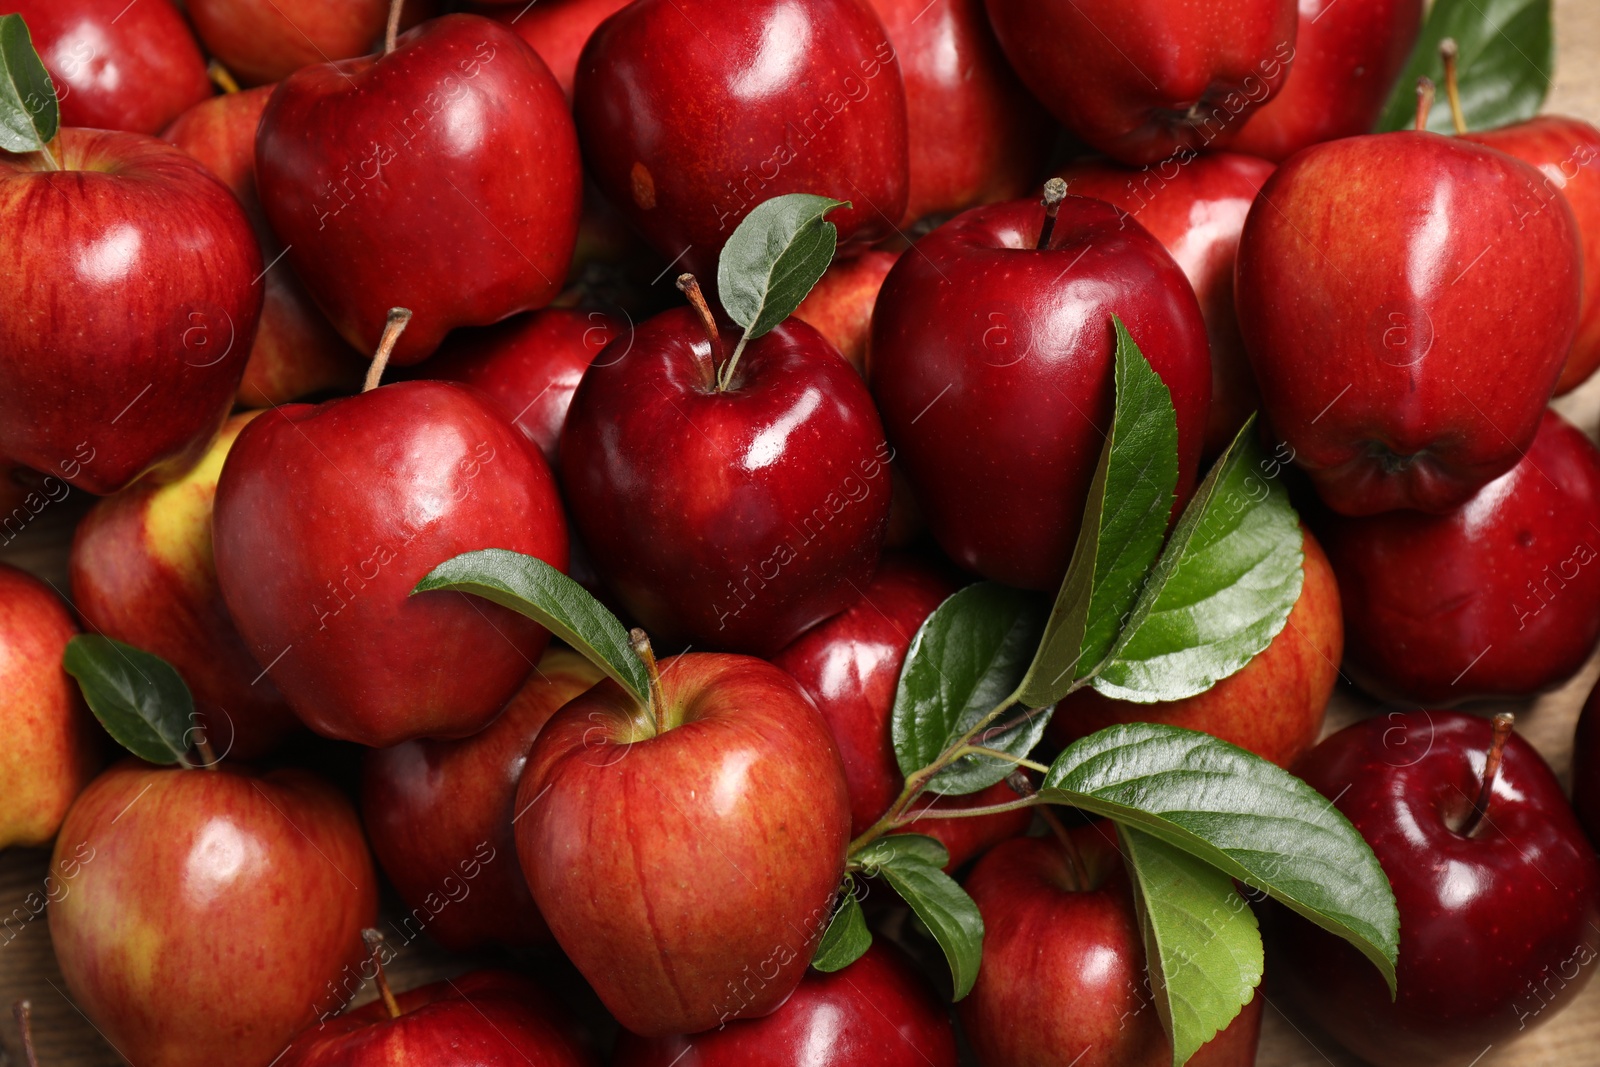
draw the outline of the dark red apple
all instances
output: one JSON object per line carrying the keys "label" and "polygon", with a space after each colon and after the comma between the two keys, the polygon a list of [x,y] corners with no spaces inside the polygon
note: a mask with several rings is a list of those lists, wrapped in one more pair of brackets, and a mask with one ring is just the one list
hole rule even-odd
{"label": "dark red apple", "polygon": [[1322,534],[1339,581],[1348,638],[1347,667],[1353,679],[1376,695],[1399,702],[1435,706],[1488,697],[1522,698],[1559,684],[1584,665],[1600,634],[1600,450],[1579,430],[1548,411],[1525,458],[1455,511],[1438,517],[1405,510],[1362,518],[1331,518]]}
{"label": "dark red apple", "polygon": [[991,579],[1026,588],[1053,588],[1060,581],[1079,531],[1081,512],[1104,442],[1113,404],[1114,316],[1119,316],[1173,396],[1179,437],[1179,493],[1193,482],[1203,442],[1212,382],[1204,320],[1185,275],[1158,241],[1107,203],[1069,195],[1062,203],[1046,248],[1037,248],[1046,210],[1036,201],[1023,200],[969,210],[918,241],[888,275],[874,311],[868,377],[896,454],[938,543],[956,562]]}
{"label": "dark red apple", "polygon": [[1600,941],[1600,867],[1555,778],[1533,747],[1509,732],[1496,770],[1489,721],[1460,713],[1419,711],[1369,719],[1340,731],[1307,754],[1296,771],[1347,816],[1372,848],[1392,884],[1399,914],[1398,999],[1392,1002],[1383,978],[1357,950],[1306,921],[1272,911],[1269,971],[1302,1012],[1358,1055],[1380,1067],[1437,1067],[1465,1064],[1556,1014],[1588,980]]}
{"label": "dark red apple", "polygon": [[262,305],[261,262],[248,220],[233,196],[195,160],[172,146],[142,135],[67,128],[52,145],[62,170],[54,170],[40,153],[0,156],[0,230],[29,237],[3,242],[0,261],[0,351],[0,454],[93,493],[110,494],[156,466],[192,464],[214,435],[233,403]]}
{"label": "dark red apple", "polygon": [[908,182],[906,97],[894,46],[865,0],[756,0],[731,6],[718,0],[637,0],[602,22],[579,58],[573,102],[586,164],[601,190],[621,210],[662,257],[711,284],[722,245],[749,211],[771,197],[795,191],[832,197],[852,205],[829,214],[841,242],[875,239],[890,233],[905,213]]}
{"label": "dark red apple", "polygon": [[1596,691],[1591,691],[1577,722],[1571,756],[1572,801],[1577,816],[1591,842],[1600,843],[1600,711],[1595,710],[1600,704],[1596,692],[1600,690],[1598,685]]}
{"label": "dark red apple", "polygon": [[[188,14],[207,50],[246,86],[276,82],[305,66],[361,56],[371,50],[382,37],[389,7],[389,0],[342,0],[332,3],[321,0],[185,0]],[[421,6],[414,0],[405,6],[414,10]]]}
{"label": "dark red apple", "polygon": [[623,1027],[648,1037],[690,1033],[772,1013],[795,991],[826,927],[843,873],[849,834],[848,798],[839,756],[826,724],[789,675],[751,657],[699,653],[661,661],[655,717],[609,678],[560,709],[536,739],[517,795],[516,847],[533,896],[561,947]]}
{"label": "dark red apple", "polygon": [[576,237],[582,185],[576,138],[566,100],[543,62],[510,29],[475,15],[445,15],[401,35],[394,52],[303,67],[278,85],[261,119],[256,148],[258,186],[265,213],[309,291],[344,338],[364,353],[376,349],[390,307],[408,307],[418,316],[393,353],[397,366],[420,361],[455,327],[487,324],[549,303],[562,287]]}
{"label": "dark red apple", "polygon": [[808,972],[789,999],[772,1014],[760,1019],[741,1020],[699,1035],[641,1038],[625,1031],[620,1036],[614,1067],[835,1067],[957,1067],[956,1043],[948,1014],[921,977],[900,952],[880,940],[850,966],[833,973]]}
{"label": "dark red apple", "polygon": [[1295,0],[1200,0],[1176,5],[1168,0],[1075,0],[1062,4],[1041,0],[986,0],[990,19],[1006,56],[1033,94],[1086,145],[1128,164],[1145,165],[1187,150],[1226,146],[1252,114],[1279,91],[1295,55],[1297,20]]}
{"label": "dark red apple", "polygon": [[629,0],[546,0],[535,4],[517,3],[481,4],[468,8],[510,26],[544,60],[568,99],[572,98],[579,55],[597,26],[609,16],[626,5]]}
{"label": "dark red apple", "polygon": [[867,249],[841,256],[832,263],[794,312],[794,317],[810,324],[830,342],[864,378],[866,372],[866,362],[873,310],[884,280],[901,253],[874,249]]}
{"label": "dark red apple", "polygon": [[446,591],[409,595],[418,581],[440,563],[466,551],[495,547],[530,553],[563,570],[567,562],[566,528],[553,478],[540,453],[472,391],[449,382],[401,382],[316,406],[290,405],[262,414],[239,435],[217,486],[214,521],[216,569],[227,606],[253,654],[305,723],[319,733],[380,748],[418,737],[466,737],[487,725],[516,691],[545,647],[547,630],[507,609]]}
{"label": "dark red apple", "polygon": [[203,56],[179,9],[168,0],[2,0],[0,14],[21,13],[33,43],[56,88],[62,125],[156,134],[184,110],[213,93]]}
{"label": "dark red apple", "polygon": [[1164,245],[1191,283],[1205,319],[1210,345],[1212,376],[1212,398],[1205,438],[1205,452],[1219,455],[1260,402],[1244,348],[1235,311],[1234,276],[1239,237],[1253,201],[1275,166],[1255,157],[1220,151],[1214,154],[1168,159],[1152,167],[1133,169],[1109,163],[1082,162],[1060,171],[1071,193],[1107,201],[1124,210]]}

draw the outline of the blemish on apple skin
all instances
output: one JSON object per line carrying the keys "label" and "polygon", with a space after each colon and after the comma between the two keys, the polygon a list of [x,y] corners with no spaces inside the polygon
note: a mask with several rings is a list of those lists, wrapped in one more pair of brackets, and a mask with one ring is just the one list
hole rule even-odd
{"label": "blemish on apple skin", "polygon": [[631,168],[630,177],[633,198],[637,206],[643,210],[653,210],[656,205],[656,194],[652,175],[642,162],[636,161]]}

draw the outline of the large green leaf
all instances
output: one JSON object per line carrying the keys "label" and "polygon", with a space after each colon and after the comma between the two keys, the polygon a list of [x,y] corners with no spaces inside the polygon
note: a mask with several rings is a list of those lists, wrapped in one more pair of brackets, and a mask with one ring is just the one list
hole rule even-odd
{"label": "large green leaf", "polygon": [[[907,777],[933,763],[982,718],[1013,693],[1036,646],[1042,620],[1042,609],[1034,596],[994,583],[978,583],[962,589],[943,602],[924,622],[909,647],[900,675],[891,716],[891,734],[899,766]],[[974,742],[1016,756],[1024,756],[1038,743],[1048,719],[1049,711],[1012,708]],[[993,757],[968,755],[948,765],[928,786],[935,792],[950,795],[976,792],[1004,779],[1015,764]]]}
{"label": "large green leaf", "polygon": [[[1551,0],[1436,0],[1406,68],[1393,90],[1380,120],[1379,130],[1411,129],[1415,121],[1417,80],[1425,75],[1442,87],[1444,77],[1439,48],[1442,39],[1453,38],[1459,47],[1458,67],[1462,108],[1470,129],[1488,129],[1528,119],[1538,113],[1551,85],[1555,59]],[[1439,93],[1429,119],[1429,129],[1448,134],[1453,127],[1445,94]]]}
{"label": "large green leaf", "polygon": [[868,928],[859,902],[854,893],[854,876],[847,875],[840,896],[840,901],[821,940],[817,951],[811,962],[812,968],[825,973],[840,970],[854,962],[870,948],[873,936]]}
{"label": "large green leaf", "polygon": [[1108,659],[1100,667],[1091,684],[1108,697],[1144,703],[1177,700],[1200,693],[1243,667],[1282,630],[1303,586],[1303,534],[1281,479],[1265,474],[1282,466],[1262,455],[1251,419],[1196,492],[1146,583]]}
{"label": "large green leaf", "polygon": [[542,560],[506,549],[486,549],[464,553],[438,565],[415,586],[413,594],[447,589],[478,595],[537,621],[629,691],[643,706],[650,706],[649,679],[644,667],[630,645],[628,633],[618,619],[579,584]]}
{"label": "large green leaf", "polygon": [[1311,787],[1268,761],[1204,733],[1159,724],[1135,723],[1108,728],[1077,741],[1061,753],[1046,776],[1040,792],[1048,802],[1068,804],[1142,831],[1271,896],[1355,946],[1380,969],[1393,992],[1398,944],[1398,918],[1391,888],[1373,852],[1346,818]]}
{"label": "large green leaf", "polygon": [[974,984],[982,957],[983,921],[974,900],[941,869],[949,860],[947,850],[933,838],[912,834],[894,834],[874,841],[856,855],[855,862],[866,876],[883,878],[904,899],[944,951],[951,970],[955,1000],[963,999]]}
{"label": "large green leaf", "polygon": [[1174,1066],[1180,1067],[1219,1031],[1227,1026],[1250,1000],[1263,974],[1263,945],[1254,913],[1235,889],[1231,879],[1213,866],[1140,830],[1126,825],[1119,827],[1125,859],[1132,875],[1146,951],[1147,966],[1157,1010],[1172,1041]]}
{"label": "large green leaf", "polygon": [[745,328],[745,339],[753,339],[771,330],[796,309],[829,265],[836,247],[837,227],[823,219],[827,212],[849,203],[810,194],[793,193],[772,197],[756,207],[740,222],[720,252],[717,281],[720,298],[727,315]]}
{"label": "large green leaf", "polygon": [[59,126],[59,106],[53,84],[31,41],[29,31],[20,14],[8,14],[0,18],[0,150],[19,153],[39,151],[55,136]]}
{"label": "large green leaf", "polygon": [[110,735],[125,748],[147,762],[165,765],[187,762],[191,730],[196,728],[192,695],[178,672],[161,657],[96,633],[73,636],[63,653],[62,666],[77,681],[89,707]]}

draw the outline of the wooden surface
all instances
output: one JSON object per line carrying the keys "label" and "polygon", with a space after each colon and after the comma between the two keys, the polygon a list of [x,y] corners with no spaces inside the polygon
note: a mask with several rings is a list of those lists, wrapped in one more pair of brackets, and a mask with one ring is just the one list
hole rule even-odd
{"label": "wooden surface", "polygon": [[[24,995],[33,1001],[41,1067],[113,1067],[122,1062],[71,1002],[55,963],[43,914],[26,923],[42,885],[48,853],[11,849],[0,858],[0,1007]],[[1514,1044],[1490,1049],[1470,1067],[1592,1067],[1600,1064],[1600,982],[1592,982],[1570,1007]],[[1600,123],[1600,0],[1556,0],[1557,31],[1561,60],[1547,109]],[[1600,675],[1599,653],[1565,687],[1536,701],[1508,708],[1518,713],[1518,729],[1537,747],[1566,783],[1569,775],[1571,737],[1578,709]],[[65,550],[74,523],[87,503],[82,493],[50,507],[17,541],[0,549],[0,559],[32,570],[66,593]],[[1257,1067],[1358,1067],[1360,1061],[1342,1052],[1333,1041],[1277,1010],[1269,991]],[[449,958],[424,940],[404,949],[391,972],[398,988],[409,988],[438,975],[463,970],[462,960]],[[1594,438],[1600,439],[1600,381],[1600,377],[1555,405]],[[1334,697],[1327,724],[1330,731],[1378,710],[1343,685]],[[0,1067],[18,1067],[16,1030],[7,1010],[0,1019]]]}

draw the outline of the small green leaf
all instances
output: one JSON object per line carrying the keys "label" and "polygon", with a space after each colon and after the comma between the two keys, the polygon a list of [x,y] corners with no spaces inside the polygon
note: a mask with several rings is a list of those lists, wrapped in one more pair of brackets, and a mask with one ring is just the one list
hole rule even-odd
{"label": "small green leaf", "polygon": [[1169,390],[1147,361],[1120,319],[1114,317],[1116,397],[1111,435],[1106,442],[1085,509],[1077,546],[1040,644],[1018,693],[1026,707],[1048,707],[1066,695],[1077,679],[1091,672],[1108,653],[1160,550],[1172,505],[1178,470],[1176,415]]}
{"label": "small green leaf", "polygon": [[810,965],[818,971],[829,973],[840,970],[854,962],[871,947],[872,935],[866,924],[860,904],[854,893],[854,876],[846,875],[839,902]]}
{"label": "small green leaf", "polygon": [[10,14],[0,17],[0,150],[19,153],[40,151],[55,135],[59,126],[59,106],[53,84],[31,41],[30,33],[21,15]]}
{"label": "small green leaf", "polygon": [[1278,473],[1281,463],[1263,456],[1250,419],[1196,492],[1147,580],[1108,659],[1100,667],[1091,684],[1105,696],[1141,703],[1177,700],[1198,694],[1242,668],[1282,630],[1303,586],[1303,532]]}
{"label": "small green leaf", "polygon": [[911,834],[895,834],[878,839],[859,852],[855,860],[868,877],[882,877],[901,896],[943,949],[951,970],[956,1001],[966,996],[975,981],[982,956],[983,920],[973,899],[941,869],[950,857],[942,845],[932,838]]}
{"label": "small green leaf", "polygon": [[[1427,76],[1443,89],[1444,77],[1439,48],[1442,39],[1453,38],[1460,49],[1457,63],[1462,109],[1470,130],[1489,129],[1525,120],[1537,114],[1550,88],[1555,58],[1551,0],[1436,0],[1407,65],[1392,92],[1379,123],[1380,132],[1413,128],[1419,77]],[[1454,132],[1446,96],[1441,90],[1428,120],[1429,129],[1442,133]]]}
{"label": "small green leaf", "polygon": [[1219,869],[1223,873],[1273,897],[1325,929],[1349,941],[1378,967],[1394,991],[1399,925],[1393,894],[1373,852],[1345,816],[1306,783],[1262,758],[1204,733],[1158,724],[1136,723],[1110,727],[1073,743],[1055,760],[1040,791],[1046,802],[1066,804],[1138,829]]}
{"label": "small green leaf", "polygon": [[190,748],[189,731],[195,727],[193,696],[177,671],[161,657],[98,634],[82,634],[70,639],[63,655],[62,667],[77,680],[84,698],[107,732],[130,752],[147,762],[164,765],[183,763]]}
{"label": "small green leaf", "polygon": [[437,590],[451,590],[476,594],[537,621],[603,671],[646,706],[650,703],[648,675],[630,646],[628,633],[619,620],[577,582],[536,557],[502,549],[486,549],[461,554],[435,567],[413,590],[413,594]]}
{"label": "small green leaf", "polygon": [[1146,951],[1147,966],[1157,1010],[1172,1042],[1174,1067],[1180,1067],[1232,1020],[1251,999],[1263,973],[1263,945],[1254,913],[1235,889],[1231,878],[1204,862],[1130,826],[1120,826],[1123,852],[1133,880]]}
{"label": "small green leaf", "polygon": [[[908,777],[934,762],[981,719],[1014,692],[1038,640],[1043,611],[1034,596],[996,583],[979,583],[965,587],[945,600],[924,622],[908,648],[891,713],[891,735],[900,769]],[[1049,719],[1049,711],[1014,708],[973,742],[1021,758],[1037,744]],[[976,792],[1004,779],[1015,764],[994,757],[967,755],[949,765],[931,780],[930,790],[953,796]]]}
{"label": "small green leaf", "polygon": [[829,211],[850,204],[820,196],[797,193],[772,197],[753,209],[737,227],[721,251],[718,268],[718,290],[725,312],[744,329],[746,341],[763,335],[788,317],[808,294],[831,262],[837,239],[837,228],[822,217]]}

